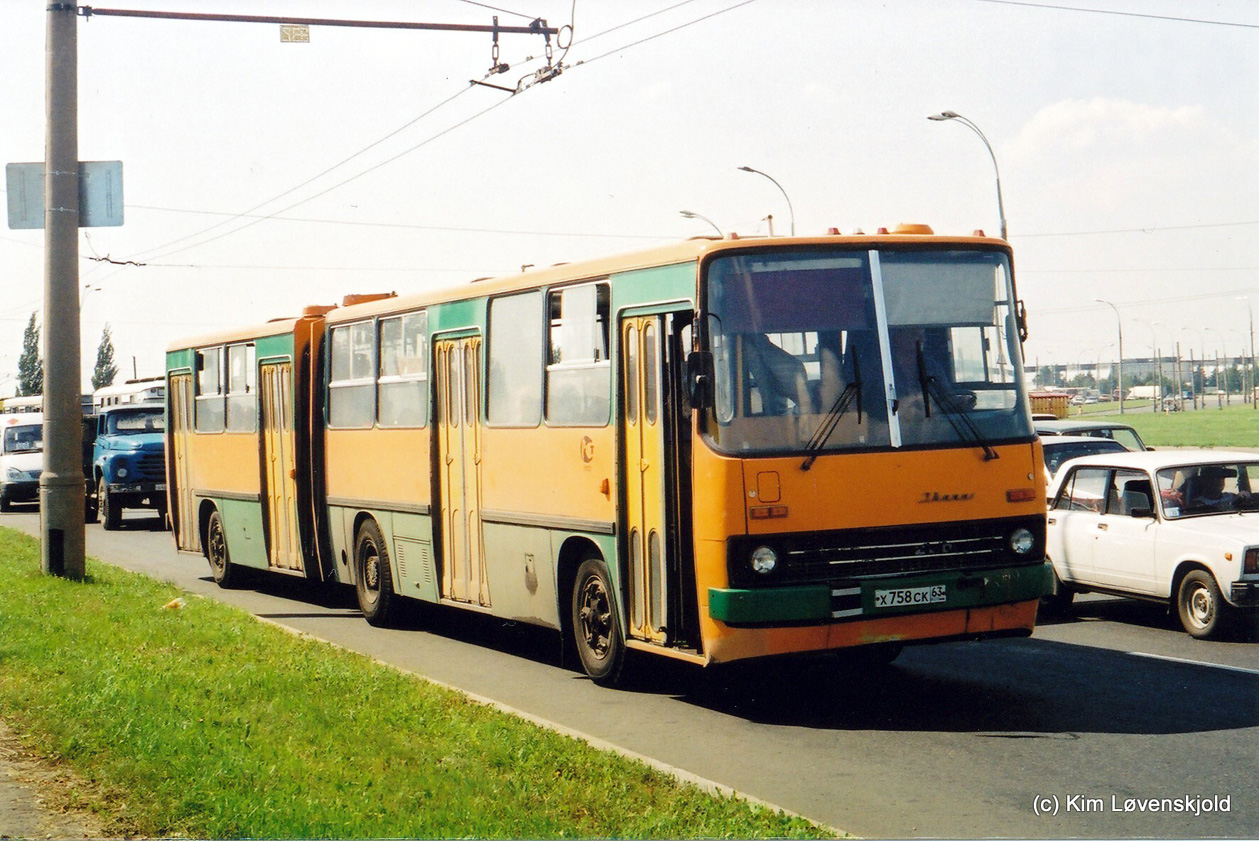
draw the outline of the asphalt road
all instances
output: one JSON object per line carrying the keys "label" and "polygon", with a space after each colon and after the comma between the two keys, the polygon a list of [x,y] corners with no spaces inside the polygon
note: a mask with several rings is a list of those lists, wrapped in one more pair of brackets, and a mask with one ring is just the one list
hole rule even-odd
{"label": "asphalt road", "polygon": [[[406,612],[401,629],[372,629],[358,615],[351,589],[319,594],[289,579],[266,577],[245,590],[223,591],[213,584],[203,558],[176,554],[169,535],[135,513],[117,533],[88,526],[89,555],[169,581],[192,593],[214,597],[275,621],[696,775],[857,835],[869,837],[1254,837],[1259,828],[1259,643],[1195,641],[1179,630],[1159,607],[1125,600],[1084,597],[1069,620],[1040,626],[1032,639],[909,648],[891,668],[869,673],[846,671],[827,659],[750,664],[707,672],[656,658],[636,661],[641,673],[631,688],[615,691],[594,687],[575,667],[561,663],[558,635],[429,605]],[[38,534],[37,514],[0,514],[0,524]]]}

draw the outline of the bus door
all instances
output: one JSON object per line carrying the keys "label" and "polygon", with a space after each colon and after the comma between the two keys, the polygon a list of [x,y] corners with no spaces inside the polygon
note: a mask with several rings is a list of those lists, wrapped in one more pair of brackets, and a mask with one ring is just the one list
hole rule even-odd
{"label": "bus door", "polygon": [[269,566],[274,569],[304,571],[297,517],[296,467],[292,362],[260,365],[261,449],[263,482],[262,497],[267,528]]}
{"label": "bus door", "polygon": [[628,559],[628,597],[630,636],[661,644],[676,642],[683,633],[679,562],[684,545],[678,526],[682,485],[689,480],[689,465],[683,449],[684,434],[680,424],[679,380],[672,360],[683,358],[677,332],[689,323],[689,315],[668,314],[625,318],[621,325],[624,402],[621,418],[623,447],[625,548]]}
{"label": "bus door", "polygon": [[479,337],[436,341],[434,356],[436,376],[439,486],[442,554],[442,598],[489,608],[490,596],[486,574],[480,509],[481,497],[481,465],[480,360],[482,343]]}
{"label": "bus door", "polygon": [[191,482],[189,450],[194,427],[194,378],[192,374],[171,375],[169,386],[170,424],[169,439],[171,443],[171,463],[168,468],[168,482],[169,508],[178,548],[187,551],[201,551],[200,538],[197,520],[197,507]]}

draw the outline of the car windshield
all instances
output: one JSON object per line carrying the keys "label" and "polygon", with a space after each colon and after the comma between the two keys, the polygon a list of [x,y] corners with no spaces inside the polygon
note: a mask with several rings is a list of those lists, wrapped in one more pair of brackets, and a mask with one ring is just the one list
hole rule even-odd
{"label": "car windshield", "polygon": [[1120,443],[1104,440],[1057,443],[1051,440],[1043,443],[1045,465],[1051,476],[1055,475],[1060,467],[1065,461],[1082,456],[1113,452],[1122,452],[1126,450]]}
{"label": "car windshield", "polygon": [[1083,430],[1073,434],[1110,439],[1116,441],[1128,450],[1137,451],[1145,449],[1144,443],[1133,429],[1123,426],[1118,427],[1108,427],[1089,430]]}
{"label": "car windshield", "polygon": [[152,410],[136,412],[118,412],[108,415],[107,429],[109,434],[118,435],[126,435],[159,432],[163,432],[165,428],[163,411],[160,407]]}
{"label": "car windshield", "polygon": [[1004,252],[979,250],[849,250],[810,248],[786,252],[719,255],[706,266],[708,335],[715,366],[715,422],[708,425],[709,440],[722,451],[745,453],[772,453],[931,445],[987,446],[988,442],[1028,437],[1032,434],[1024,400],[1020,344],[1014,322],[1010,271]]}
{"label": "car windshield", "polygon": [[37,453],[42,451],[42,437],[43,429],[42,425],[25,425],[5,428],[3,434],[3,453]]}
{"label": "car windshield", "polygon": [[1192,516],[1224,514],[1259,510],[1259,499],[1253,495],[1259,483],[1259,462],[1236,462],[1187,465],[1162,469],[1157,472],[1158,488],[1165,516],[1170,519]]}

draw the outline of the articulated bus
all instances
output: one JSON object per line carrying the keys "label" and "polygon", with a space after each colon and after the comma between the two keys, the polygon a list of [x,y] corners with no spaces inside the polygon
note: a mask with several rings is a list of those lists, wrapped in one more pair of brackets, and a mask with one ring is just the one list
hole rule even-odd
{"label": "articulated bus", "polygon": [[205,555],[217,580],[226,587],[248,567],[352,586],[368,622],[384,626],[406,597],[559,630],[597,683],[616,684],[629,649],[705,664],[776,655],[848,649],[888,661],[904,644],[1031,634],[1039,598],[1052,580],[1044,559],[1045,510],[1042,454],[1032,427],[1021,356],[1023,325],[1007,243],[981,235],[943,238],[920,224],[874,235],[694,240],[604,260],[557,266],[430,294],[362,296],[258,327],[188,340],[168,349],[168,500],[178,549]]}

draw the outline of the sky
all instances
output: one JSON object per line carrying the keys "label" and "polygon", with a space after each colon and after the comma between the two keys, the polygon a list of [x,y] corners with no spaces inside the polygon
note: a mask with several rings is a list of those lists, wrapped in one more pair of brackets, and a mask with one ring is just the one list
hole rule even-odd
{"label": "sky", "polygon": [[[501,34],[498,59],[511,69],[487,79],[493,53],[490,34],[312,27],[309,43],[283,43],[276,24],[167,21],[98,16],[78,21],[80,160],[124,162],[125,224],[80,230],[81,338],[86,385],[105,324],[111,328],[121,378],[162,374],[164,349],[179,338],[283,317],[355,292],[415,292],[712,233],[709,223],[679,215],[689,209],[740,235],[824,233],[919,222],[949,234],[1000,231],[994,163],[980,138],[959,122],[929,122],[928,114],[954,110],[979,126],[996,156],[1020,295],[1029,313],[1028,363],[1092,366],[1115,359],[1121,329],[1125,358],[1248,352],[1259,287],[1259,6],[1252,0],[716,0],[497,0],[354,0],[106,0],[99,8],[472,24],[524,25],[536,17],[564,30],[550,45],[559,76],[534,84],[548,48],[540,35]],[[0,160],[38,162],[44,158],[46,0],[0,0]],[[43,303],[43,232],[0,228],[0,393],[13,394],[24,328]],[[469,82],[474,79],[516,89],[516,95]]]}

